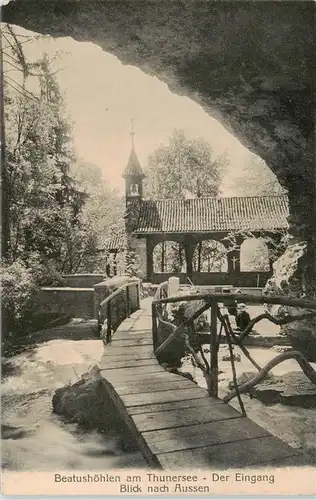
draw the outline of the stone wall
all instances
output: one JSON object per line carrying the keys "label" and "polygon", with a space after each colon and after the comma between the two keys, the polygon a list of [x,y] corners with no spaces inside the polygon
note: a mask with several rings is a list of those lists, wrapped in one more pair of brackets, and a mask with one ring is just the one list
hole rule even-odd
{"label": "stone wall", "polygon": [[104,280],[107,277],[103,274],[73,274],[69,275],[63,275],[64,282],[64,286],[68,287],[91,288],[96,284]]}
{"label": "stone wall", "polygon": [[[55,313],[72,317],[83,318],[97,318],[98,311],[100,303],[107,297],[125,283],[132,279],[128,276],[117,276],[97,283],[93,287],[42,287],[36,297],[34,308],[37,314],[48,313]],[[139,306],[139,280],[135,279],[135,284],[129,286],[129,291],[130,311],[131,313],[137,310]],[[119,316],[119,310],[125,313],[126,309],[126,291],[122,289],[122,293],[113,299],[113,310],[117,310],[117,315]],[[82,275],[92,280],[92,275]],[[86,278],[78,278],[77,284],[81,280]],[[116,313],[113,312],[113,318]]]}
{"label": "stone wall", "polygon": [[79,318],[94,318],[95,311],[94,302],[94,288],[80,288],[58,287],[43,287],[37,295],[35,305],[35,309],[37,313],[59,313],[62,315],[66,315]]}
{"label": "stone wall", "polygon": [[147,242],[145,237],[141,238],[138,238],[134,236],[130,236],[130,244],[131,250],[136,253],[135,254],[137,257],[137,263],[139,270],[138,277],[142,279],[147,279]]}

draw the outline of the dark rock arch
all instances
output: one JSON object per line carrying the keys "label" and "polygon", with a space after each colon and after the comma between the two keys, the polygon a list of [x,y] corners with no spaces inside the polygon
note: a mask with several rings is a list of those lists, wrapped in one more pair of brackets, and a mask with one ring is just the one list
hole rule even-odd
{"label": "dark rock arch", "polygon": [[315,50],[315,3],[311,1],[239,1],[221,2],[210,0],[179,0],[171,2],[167,0],[101,0],[88,2],[84,0],[12,0],[4,9],[4,21],[38,32],[55,36],[70,36],[79,41],[92,42],[120,58],[123,63],[132,64],[166,82],[174,93],[187,95],[202,105],[206,111],[217,119],[247,147],[262,158],[277,176],[281,184],[289,190],[290,230],[297,240],[307,240],[306,257],[300,261],[300,277],[308,293],[315,293],[316,281],[316,211],[315,194],[316,180],[314,158],[314,119],[315,103],[313,73],[313,65]]}

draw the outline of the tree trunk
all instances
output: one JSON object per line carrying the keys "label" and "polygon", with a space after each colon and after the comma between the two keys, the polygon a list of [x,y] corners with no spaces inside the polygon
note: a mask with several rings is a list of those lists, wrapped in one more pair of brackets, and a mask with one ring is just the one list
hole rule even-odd
{"label": "tree trunk", "polygon": [[8,257],[10,234],[9,217],[9,211],[8,186],[9,186],[7,174],[6,156],[5,135],[4,112],[4,88],[3,65],[3,59],[2,40],[0,36],[0,76],[1,88],[0,86],[1,114],[0,118],[1,124],[1,155],[2,173],[1,177],[2,187],[2,200],[1,204],[2,218],[1,232],[2,230],[1,243],[1,257],[4,258]]}

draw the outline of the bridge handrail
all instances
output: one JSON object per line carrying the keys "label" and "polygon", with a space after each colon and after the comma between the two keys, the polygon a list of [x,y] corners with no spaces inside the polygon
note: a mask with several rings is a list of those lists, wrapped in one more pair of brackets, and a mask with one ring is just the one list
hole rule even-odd
{"label": "bridge handrail", "polygon": [[159,300],[163,298],[162,296],[162,292],[168,285],[168,281],[163,281],[165,282],[160,283],[157,288],[154,295],[153,299],[154,301]]}
{"label": "bridge handrail", "polygon": [[157,346],[157,329],[156,316],[161,324],[167,326],[173,333],[176,328],[176,326],[169,322],[165,320],[162,316],[162,310],[155,304],[160,300],[163,290],[167,293],[166,289],[168,285],[168,280],[159,284],[154,295],[152,305],[152,324],[153,342],[154,350]]}
{"label": "bridge handrail", "polygon": [[[174,304],[179,302],[204,301],[204,304],[180,325],[176,327],[173,324],[173,331],[157,348],[154,341],[155,353],[156,357],[179,335],[183,335],[184,327],[190,324],[199,317],[202,313],[211,308],[210,343],[211,358],[210,361],[210,374],[209,391],[211,396],[217,397],[218,393],[218,341],[217,330],[218,308],[218,302],[224,302],[229,298],[241,302],[284,305],[316,311],[316,300],[310,299],[298,298],[287,296],[258,296],[254,294],[236,294],[218,293],[214,293],[177,296],[157,299],[152,302],[153,338],[157,340],[157,327],[156,316],[161,322],[158,312],[158,307],[163,304]],[[311,313],[311,315],[315,315],[316,313]]]}
{"label": "bridge handrail", "polygon": [[133,278],[135,279],[132,279],[120,286],[118,289],[113,292],[100,303],[99,308],[100,310],[117,295],[124,289],[131,285],[138,284],[142,281],[141,280],[137,278]]}
{"label": "bridge handrail", "polygon": [[112,316],[111,303],[114,298],[122,293],[123,290],[126,290],[126,310],[125,312],[126,316],[122,320],[122,321],[130,316],[131,310],[131,304],[130,300],[129,287],[133,285],[137,285],[137,310],[140,306],[140,287],[141,279],[134,277],[129,280],[123,284],[108,296],[99,304],[98,315],[99,331],[101,328],[102,314],[106,306],[107,331],[106,334],[106,342],[110,342],[111,338],[113,324],[112,323]]}
{"label": "bridge handrail", "polygon": [[194,294],[170,297],[154,300],[155,304],[163,303],[167,304],[185,301],[203,300],[208,301],[212,299],[216,300],[216,302],[221,302],[224,300],[233,299],[239,302],[245,302],[265,304],[271,304],[284,305],[292,307],[296,307],[316,310],[316,300],[311,299],[297,298],[289,296],[263,296],[252,294],[221,293],[215,292],[214,293],[202,294]]}

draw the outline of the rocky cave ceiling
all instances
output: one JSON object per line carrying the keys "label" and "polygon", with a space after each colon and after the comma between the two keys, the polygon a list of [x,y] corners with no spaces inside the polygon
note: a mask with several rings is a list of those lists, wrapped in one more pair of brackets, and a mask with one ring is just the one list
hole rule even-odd
{"label": "rocky cave ceiling", "polygon": [[69,36],[78,41],[93,42],[106,51],[117,56],[124,63],[134,65],[166,82],[174,93],[188,96],[201,104],[208,113],[217,119],[247,147],[264,159],[293,196],[302,200],[296,205],[306,205],[302,212],[306,215],[306,206],[315,199],[314,148],[313,142],[314,94],[312,69],[314,60],[315,6],[314,1],[273,1],[153,0],[12,0],[3,10],[3,20],[27,29],[56,37]]}

